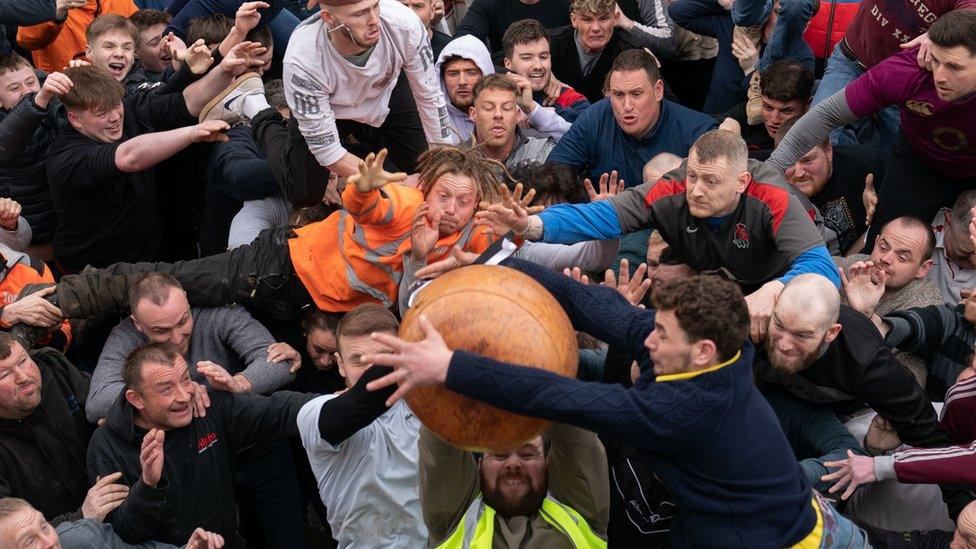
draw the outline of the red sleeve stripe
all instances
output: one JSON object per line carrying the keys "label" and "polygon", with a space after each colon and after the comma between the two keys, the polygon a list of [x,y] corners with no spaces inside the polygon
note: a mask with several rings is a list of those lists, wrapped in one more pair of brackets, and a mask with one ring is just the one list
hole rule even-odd
{"label": "red sleeve stripe", "polygon": [[776,234],[781,223],[785,217],[788,210],[789,202],[789,191],[776,186],[752,181],[747,187],[744,194],[760,201],[768,207],[772,215],[773,219],[772,229],[774,234]]}
{"label": "red sleeve stripe", "polygon": [[582,100],[586,100],[586,97],[570,87],[566,87],[556,100],[557,105],[564,108],[570,108],[574,104]]}
{"label": "red sleeve stripe", "polygon": [[660,199],[678,194],[685,194],[685,182],[662,178],[655,184],[651,188],[645,197],[645,203],[649,206]]}

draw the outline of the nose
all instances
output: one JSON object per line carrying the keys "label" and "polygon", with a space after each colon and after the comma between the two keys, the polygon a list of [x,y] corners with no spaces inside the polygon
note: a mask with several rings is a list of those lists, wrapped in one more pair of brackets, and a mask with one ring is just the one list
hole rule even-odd
{"label": "nose", "polygon": [[622,105],[625,112],[633,111],[634,107],[634,102],[628,94],[624,99]]}
{"label": "nose", "polygon": [[47,533],[42,536],[40,540],[42,549],[50,549],[59,546],[59,538],[56,530],[53,527],[49,528]]}
{"label": "nose", "polygon": [[655,332],[652,330],[650,334],[645,338],[644,344],[647,349],[652,352],[656,351],[657,346],[657,342],[655,336]]}
{"label": "nose", "polygon": [[893,256],[891,251],[884,253],[879,257],[878,263],[881,263],[885,265],[888,265],[892,264]]}
{"label": "nose", "polygon": [[696,198],[700,198],[704,196],[703,188],[702,184],[698,183],[693,183],[689,189],[691,196]]}
{"label": "nose", "polygon": [[188,402],[190,399],[190,393],[183,388],[182,384],[178,383],[176,385],[176,391],[175,400],[180,403]]}
{"label": "nose", "polygon": [[775,348],[781,352],[788,352],[794,349],[792,343],[788,337],[779,337],[773,341]]}
{"label": "nose", "polygon": [[805,171],[800,163],[796,163],[794,169],[794,175],[797,179],[801,178],[805,175]]}

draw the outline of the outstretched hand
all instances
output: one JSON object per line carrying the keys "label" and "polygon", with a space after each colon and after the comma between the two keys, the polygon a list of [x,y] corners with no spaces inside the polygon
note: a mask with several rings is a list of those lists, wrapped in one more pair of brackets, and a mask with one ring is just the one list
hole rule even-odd
{"label": "outstretched hand", "polygon": [[618,172],[614,170],[609,174],[605,173],[600,176],[599,183],[599,193],[595,190],[589,178],[583,179],[583,185],[588,195],[591,202],[607,199],[623,192],[626,188],[624,180],[618,180]]}
{"label": "outstretched hand", "polygon": [[828,462],[823,463],[825,467],[837,470],[832,473],[822,476],[821,480],[835,483],[828,489],[829,493],[833,494],[847,487],[841,496],[842,501],[848,499],[859,486],[877,481],[874,471],[874,459],[870,457],[857,455],[848,449],[848,458],[843,460]]}
{"label": "outstretched hand", "polygon": [[496,203],[481,202],[479,206],[482,209],[475,214],[475,225],[486,227],[489,233],[498,236],[502,236],[511,231],[520,236],[524,234],[529,225],[528,216],[543,211],[544,206],[529,206],[535,196],[535,189],[531,189],[523,196],[523,183],[517,183],[513,193],[510,193],[506,185],[499,183],[500,202]]}
{"label": "outstretched hand", "polygon": [[359,161],[359,169],[358,173],[354,174],[347,179],[347,185],[352,184],[359,193],[366,193],[372,190],[381,188],[390,183],[398,183],[406,180],[407,174],[400,172],[392,173],[385,171],[383,167],[388,152],[385,148],[375,154],[371,153],[363,160]]}
{"label": "outstretched hand", "polygon": [[625,259],[620,260],[619,275],[619,280],[611,269],[607,269],[605,273],[603,285],[616,289],[632,306],[644,308],[642,302],[651,285],[651,278],[645,278],[648,268],[647,263],[643,263],[637,267],[633,276],[630,275],[629,266],[629,261]]}
{"label": "outstretched hand", "polygon": [[876,267],[872,261],[854,263],[845,270],[840,270],[842,286],[850,306],[854,309],[870,318],[873,314],[885,292],[885,287],[887,274],[884,270]]}
{"label": "outstretched hand", "polygon": [[458,245],[452,247],[451,254],[446,258],[431,264],[416,271],[415,276],[418,279],[433,279],[457,268],[471,264],[478,258],[479,254],[475,252],[469,252],[462,250]]}
{"label": "outstretched hand", "polygon": [[398,388],[385,403],[390,407],[414,388],[443,384],[446,380],[447,373],[453,353],[447,346],[439,333],[424,315],[420,315],[418,322],[425,336],[423,340],[416,342],[408,342],[390,334],[374,333],[370,336],[376,341],[390,348],[392,353],[369,354],[362,357],[362,362],[393,367],[394,372],[367,384],[367,390],[376,391],[395,384],[399,384]]}

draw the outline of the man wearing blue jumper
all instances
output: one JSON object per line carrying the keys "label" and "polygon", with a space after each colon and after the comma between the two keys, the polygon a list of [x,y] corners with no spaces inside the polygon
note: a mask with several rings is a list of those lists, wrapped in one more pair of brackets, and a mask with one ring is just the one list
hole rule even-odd
{"label": "man wearing blue jumper", "polygon": [[652,297],[656,311],[632,307],[611,288],[585,286],[533,264],[510,258],[500,264],[527,273],[549,290],[567,313],[575,328],[628,352],[644,365],[648,356],[653,360],[653,371],[645,367],[633,388],[580,381],[537,369],[503,363],[463,351],[451,351],[423,315],[419,320],[427,338],[413,344],[383,333],[372,336],[394,350],[389,354],[367,356],[362,359],[396,368],[394,372],[367,387],[372,390],[399,383],[388,404],[414,388],[442,383],[449,389],[509,411],[581,427],[644,451],[661,481],[667,486],[681,512],[671,528],[672,544],[677,547],[820,547],[868,547],[864,533],[815,494],[798,464],[771,408],[755,387],[752,374],[753,346],[748,342],[749,314],[740,289],[734,284],[706,274],[656,287]]}
{"label": "man wearing blue jumper", "polygon": [[657,229],[675,252],[693,269],[701,273],[719,274],[736,282],[743,288],[751,318],[750,333],[754,342],[764,338],[775,298],[789,280],[803,273],[822,274],[839,287],[840,278],[820,233],[798,198],[784,185],[755,181],[748,169],[748,149],[739,134],[720,129],[707,132],[697,139],[689,152],[685,175],[678,171],[666,174],[662,180],[633,187],[607,200],[585,204],[562,204],[550,207],[538,215],[529,216],[519,205],[496,204],[477,214],[476,224],[484,224],[496,232],[503,227],[526,239],[568,244],[589,240],[610,240],[650,227]]}

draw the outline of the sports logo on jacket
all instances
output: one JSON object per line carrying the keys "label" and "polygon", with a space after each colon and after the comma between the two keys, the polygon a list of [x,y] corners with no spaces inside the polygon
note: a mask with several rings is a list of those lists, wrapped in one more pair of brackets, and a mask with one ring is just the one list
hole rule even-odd
{"label": "sports logo on jacket", "polygon": [[909,100],[905,102],[905,107],[912,112],[920,116],[931,116],[933,113],[933,105],[927,102],[915,100]]}
{"label": "sports logo on jacket", "polygon": [[213,446],[217,441],[217,436],[216,432],[211,432],[201,437],[197,442],[198,448],[198,454],[203,452]]}
{"label": "sports logo on jacket", "polygon": [[733,232],[733,244],[740,249],[747,249],[749,246],[749,237],[748,230],[745,225],[741,223],[737,223]]}

